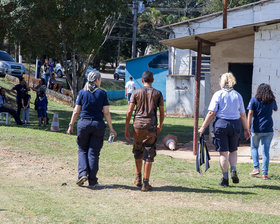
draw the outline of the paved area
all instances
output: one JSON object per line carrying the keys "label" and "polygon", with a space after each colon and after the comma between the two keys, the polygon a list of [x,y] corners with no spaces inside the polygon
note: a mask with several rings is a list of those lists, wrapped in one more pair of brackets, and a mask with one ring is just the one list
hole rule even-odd
{"label": "paved area", "polygon": [[[158,148],[157,153],[160,154],[170,156],[170,157],[184,159],[190,161],[195,161],[196,157],[193,153],[192,149],[193,145],[193,144],[192,140],[191,142],[184,144],[178,144],[178,148],[174,151],[168,150],[161,144],[158,145]],[[251,153],[251,149],[250,146],[246,145],[241,145],[238,149],[238,163],[252,163]],[[211,142],[206,142],[207,146],[209,150],[211,161],[219,161],[219,153],[215,151],[215,147],[214,146]],[[273,162],[280,163],[280,161],[271,160],[270,162]]]}

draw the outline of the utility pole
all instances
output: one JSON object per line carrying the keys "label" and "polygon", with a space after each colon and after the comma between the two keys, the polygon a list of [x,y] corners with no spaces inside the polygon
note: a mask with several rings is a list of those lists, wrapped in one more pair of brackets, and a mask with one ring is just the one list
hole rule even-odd
{"label": "utility pole", "polygon": [[227,27],[227,0],[223,0],[223,29],[226,29]]}
{"label": "utility pole", "polygon": [[138,2],[137,0],[133,0],[133,11],[132,9],[133,13],[133,29],[132,46],[132,58],[134,59],[136,56],[136,42],[137,26],[137,22],[138,6]]}
{"label": "utility pole", "polygon": [[118,43],[118,52],[117,59],[116,68],[119,64],[120,58],[120,47],[121,41],[119,38]]}

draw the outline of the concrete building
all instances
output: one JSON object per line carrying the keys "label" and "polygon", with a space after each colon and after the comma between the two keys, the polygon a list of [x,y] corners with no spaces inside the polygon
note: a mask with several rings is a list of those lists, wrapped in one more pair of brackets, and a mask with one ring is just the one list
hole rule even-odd
{"label": "concrete building", "polygon": [[[276,98],[277,104],[280,105],[280,91],[279,87],[280,81],[280,65],[279,61],[280,55],[280,0],[266,0],[230,11],[228,21],[232,25],[228,29],[212,31],[213,32],[203,32],[193,35],[187,35],[183,37],[162,41],[166,45],[182,49],[188,49],[197,50],[197,37],[214,45],[212,46],[205,42],[202,49],[202,53],[211,55],[209,84],[209,92],[205,93],[211,97],[219,88],[219,76],[224,73],[230,71],[236,76],[237,81],[236,90],[240,92],[244,99],[245,107],[247,107],[250,98],[255,95],[258,85],[264,82],[270,84]],[[275,132],[271,148],[271,159],[280,159],[280,112],[273,113],[274,127]],[[216,14],[215,18],[208,17],[208,26],[214,25],[213,20],[221,23],[222,19],[221,15]],[[200,26],[206,26],[207,21],[204,22],[200,21]],[[235,17],[237,21],[233,22]],[[204,104],[208,106],[208,102]]]}
{"label": "concrete building", "polygon": [[[187,116],[193,116],[194,94],[194,73],[193,62],[196,58],[196,46],[195,49],[170,47],[169,50],[169,73],[167,79],[167,88],[166,106],[167,114],[179,114]],[[258,2],[235,8],[228,10],[228,19],[227,26],[230,28],[274,20],[280,17],[280,0],[264,0]],[[222,29],[222,12],[218,12],[213,14],[161,27],[161,28],[170,32],[170,39],[174,39],[182,37],[191,36],[208,32],[218,31]],[[201,80],[201,98],[199,114],[201,116],[205,115],[210,99],[209,90],[210,86],[209,81],[208,72],[206,69],[205,74],[205,80]],[[231,55],[237,54],[240,56],[230,63],[244,62],[253,63],[254,52],[244,52],[244,49],[238,49],[231,50]],[[225,67],[217,67],[211,66],[211,74],[216,73],[219,75],[221,71],[225,71]],[[254,37],[244,37],[249,45],[252,47],[254,46]],[[211,63],[218,60],[223,63],[221,60],[229,60],[229,58],[220,57],[220,54],[217,58],[211,59]],[[229,52],[224,52],[223,55],[228,55]],[[251,69],[249,64],[245,69]],[[226,51],[227,46],[226,43],[224,46]],[[236,70],[235,65],[231,65]],[[209,54],[210,52],[204,52]],[[211,51],[211,57],[213,56]],[[250,96],[245,97],[250,98]]]}

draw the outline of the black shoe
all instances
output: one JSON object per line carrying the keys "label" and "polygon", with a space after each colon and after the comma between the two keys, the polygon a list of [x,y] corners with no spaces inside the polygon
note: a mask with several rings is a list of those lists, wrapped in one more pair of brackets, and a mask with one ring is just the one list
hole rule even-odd
{"label": "black shoe", "polygon": [[231,176],[233,183],[238,184],[239,183],[239,179],[237,175],[237,172],[236,171],[232,171],[231,174]]}
{"label": "black shoe", "polygon": [[227,179],[222,178],[220,183],[219,184],[219,185],[224,186],[229,186],[229,180]]}
{"label": "black shoe", "polygon": [[88,180],[87,176],[82,176],[82,177],[78,179],[76,183],[78,186],[82,186],[84,183],[85,182]]}

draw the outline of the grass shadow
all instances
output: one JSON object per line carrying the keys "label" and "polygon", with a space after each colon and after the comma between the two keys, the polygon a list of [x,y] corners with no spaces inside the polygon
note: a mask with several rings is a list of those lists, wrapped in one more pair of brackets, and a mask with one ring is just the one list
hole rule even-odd
{"label": "grass shadow", "polygon": [[[233,192],[224,190],[210,189],[205,189],[191,188],[179,186],[162,186],[158,187],[153,187],[152,191],[159,192],[180,192],[199,193],[211,193],[228,194],[232,194],[251,195],[256,193],[248,192],[243,192],[237,191],[239,192]],[[122,185],[113,185],[112,189],[113,188],[117,188],[135,191],[139,191],[140,189],[136,187],[132,186]]]}
{"label": "grass shadow", "polygon": [[237,188],[259,188],[264,189],[275,190],[279,191],[280,190],[280,186],[266,185],[254,185],[250,186],[240,186]]}
{"label": "grass shadow", "polygon": [[0,213],[2,211],[8,211],[8,209],[0,209]]}

